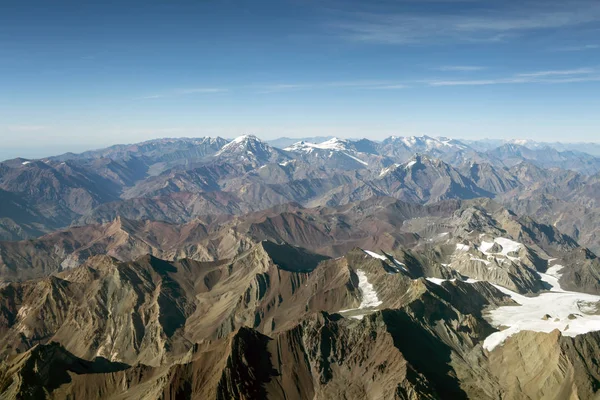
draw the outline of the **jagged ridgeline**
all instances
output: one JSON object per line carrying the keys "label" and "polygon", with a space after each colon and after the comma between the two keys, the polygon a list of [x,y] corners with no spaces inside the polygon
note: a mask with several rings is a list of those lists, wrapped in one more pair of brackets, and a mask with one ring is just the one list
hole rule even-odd
{"label": "jagged ridgeline", "polygon": [[600,162],[589,154],[508,143],[497,146],[431,137],[391,137],[382,142],[336,139],[277,142],[277,147],[250,135],[234,139],[168,139],[38,160],[16,159],[0,163],[0,308],[0,399],[591,399],[600,397],[600,261],[593,251],[598,250],[597,185]]}

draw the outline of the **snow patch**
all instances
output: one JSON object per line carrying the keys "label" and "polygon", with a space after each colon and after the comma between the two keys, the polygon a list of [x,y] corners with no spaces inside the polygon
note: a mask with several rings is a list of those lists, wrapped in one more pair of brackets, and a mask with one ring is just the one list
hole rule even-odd
{"label": "snow patch", "polygon": [[[359,310],[366,310],[371,309],[377,307],[383,303],[378,297],[377,293],[374,288],[372,284],[368,281],[367,277],[364,271],[357,269],[356,272],[359,281],[358,288],[361,294],[362,299],[360,304],[358,308],[339,311],[342,313],[351,312]],[[357,319],[362,319],[368,312],[361,312],[363,313],[355,314],[349,317]]]}
{"label": "snow patch", "polygon": [[502,250],[501,254],[507,256],[507,253],[512,252],[518,252],[523,246],[522,244],[517,242],[510,239],[500,237],[493,240],[495,241],[495,242],[502,246]]}
{"label": "snow patch", "polygon": [[484,263],[484,264],[489,266],[492,263],[489,261],[478,258],[472,257],[469,259],[472,261],[476,261]]}
{"label": "snow patch", "polygon": [[386,168],[382,168],[381,173],[380,171],[379,177],[382,177],[386,175],[400,166],[400,164],[393,164],[393,165]]}
{"label": "snow patch", "polygon": [[428,277],[425,279],[435,284],[440,285],[444,282],[447,281],[453,281],[456,279],[446,280],[448,279],[438,278]]}
{"label": "snow patch", "polygon": [[377,254],[377,253],[366,250],[363,250],[364,252],[372,257],[380,259],[386,261],[387,259],[388,258],[382,255]]}
{"label": "snow patch", "polygon": [[349,157],[362,164],[366,166],[368,166],[368,163],[364,161],[359,159],[359,158],[352,156],[351,155],[346,153],[347,152],[343,152],[341,153]]}
{"label": "snow patch", "polygon": [[361,270],[357,270],[356,273],[358,277],[359,281],[359,289],[362,295],[362,300],[359,309],[371,308],[376,307],[382,304],[382,302],[378,297],[377,293],[374,289],[373,284],[369,283],[365,273]]}
{"label": "snow patch", "polygon": [[336,138],[331,139],[326,141],[318,144],[303,141],[295,143],[288,147],[283,150],[289,151],[304,152],[310,152],[314,149],[337,150],[343,151],[344,150],[348,150],[349,145],[348,141]]}
{"label": "snow patch", "polygon": [[457,243],[456,246],[456,250],[460,251],[464,251],[465,252],[469,251],[470,247],[470,246],[461,243]]}
{"label": "snow patch", "polygon": [[[430,277],[425,278],[425,279],[435,284],[440,285],[444,282],[448,281],[453,282],[457,280],[455,278],[449,279],[436,278]],[[469,278],[465,280],[460,280],[463,282],[472,284],[478,282],[478,280],[477,280]]]}
{"label": "snow patch", "polygon": [[[492,285],[510,297],[521,306],[503,306],[491,311],[488,316],[493,326],[505,326],[509,328],[492,334],[485,339],[483,346],[486,350],[491,351],[511,336],[523,330],[547,333],[557,329],[564,335],[572,337],[581,334],[600,330],[600,315],[593,315],[596,311],[595,303],[600,302],[600,296],[566,291],[561,288],[556,277],[547,273],[540,275],[544,281],[552,285],[552,291],[541,294],[535,297],[527,297],[500,286]],[[551,316],[546,320],[542,319],[546,315]],[[555,274],[558,269],[550,272]],[[569,320],[569,316],[576,317]]]}

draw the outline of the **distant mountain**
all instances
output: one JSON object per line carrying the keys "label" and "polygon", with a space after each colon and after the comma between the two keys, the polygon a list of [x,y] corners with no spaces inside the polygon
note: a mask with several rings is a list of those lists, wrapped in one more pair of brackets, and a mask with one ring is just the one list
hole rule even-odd
{"label": "distant mountain", "polygon": [[600,207],[596,205],[594,190],[581,187],[594,188],[594,173],[599,167],[598,159],[583,153],[567,152],[546,148],[530,148],[516,144],[506,144],[484,152],[463,141],[425,136],[391,137],[382,142],[333,138],[320,142],[299,141],[281,150],[251,135],[246,135],[228,142],[222,138],[162,139],[131,145],[120,145],[80,154],[70,154],[39,160],[13,159],[0,164],[0,239],[10,240],[31,238],[74,224],[109,222],[120,216],[133,220],[146,219],[177,223],[263,210],[293,201],[304,206],[335,206],[366,200],[374,196],[389,196],[411,202],[430,203],[445,199],[495,198],[524,214],[530,213],[546,223],[554,223],[586,245],[598,250],[597,240],[600,224],[595,216]]}
{"label": "distant mountain", "polygon": [[382,188],[387,195],[405,201],[423,203],[429,203],[447,199],[467,199],[479,197],[490,197],[494,195],[482,189],[467,177],[463,175],[457,170],[444,162],[417,154],[413,159],[406,163],[382,170],[375,186]]}
{"label": "distant mountain", "polygon": [[272,146],[281,149],[288,147],[295,143],[299,142],[320,143],[334,138],[334,136],[319,136],[315,137],[311,137],[293,138],[284,137],[276,139],[265,141]]}
{"label": "distant mountain", "polygon": [[499,160],[506,166],[511,167],[521,162],[526,161],[538,165],[543,168],[558,168],[575,171],[590,175],[600,172],[600,159],[585,153],[569,151],[561,152],[550,147],[529,148],[522,145],[512,144],[506,144],[487,152],[490,156]]}
{"label": "distant mountain", "polygon": [[285,152],[269,145],[255,136],[251,135],[245,135],[239,137],[224,145],[219,151],[215,153],[214,157],[220,160],[228,159],[237,162],[248,163],[254,167],[256,167],[273,162],[282,162],[292,159]]}
{"label": "distant mountain", "polygon": [[530,149],[539,149],[549,147],[560,152],[569,151],[584,153],[595,156],[600,157],[600,143],[594,142],[587,143],[581,142],[544,142],[527,139],[511,139],[507,140],[495,139],[483,139],[479,140],[461,140],[478,151],[488,151],[502,146],[506,144],[512,144],[529,148]]}
{"label": "distant mountain", "polygon": [[117,145],[102,149],[84,152],[79,154],[69,153],[51,158],[59,161],[70,160],[84,160],[101,158],[120,159],[125,159],[133,157],[143,159],[150,164],[173,161],[178,159],[197,160],[215,153],[227,143],[227,140],[220,138],[203,137],[201,138],[173,138],[157,139],[130,145]]}
{"label": "distant mountain", "polygon": [[321,143],[311,143],[302,141],[285,148],[286,151],[298,154],[309,164],[332,168],[347,169],[377,168],[380,165],[386,165],[391,163],[391,160],[386,160],[377,154],[377,144],[366,139],[356,142],[343,139],[333,138]]}

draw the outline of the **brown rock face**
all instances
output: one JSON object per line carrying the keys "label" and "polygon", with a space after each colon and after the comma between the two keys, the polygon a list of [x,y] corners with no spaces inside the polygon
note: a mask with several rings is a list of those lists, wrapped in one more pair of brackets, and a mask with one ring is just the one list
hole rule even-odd
{"label": "brown rock face", "polygon": [[[490,308],[519,305],[487,281],[530,295],[546,290],[538,274],[547,270],[550,256],[574,255],[575,265],[565,266],[561,282],[594,291],[595,256],[552,228],[520,218],[490,201],[447,201],[426,206],[409,205],[386,197],[335,208],[306,209],[293,204],[246,216],[178,225],[119,218],[107,224],[73,228],[32,241],[1,244],[4,277],[16,278],[0,286],[0,391],[2,398],[215,399],[316,399],[461,399],[594,398],[597,391],[598,334],[593,333],[566,339],[556,332],[550,334],[523,332],[515,335],[489,353],[481,347],[484,339],[497,330],[484,318]],[[514,250],[507,252],[495,239]],[[465,281],[465,276],[481,279]]]}

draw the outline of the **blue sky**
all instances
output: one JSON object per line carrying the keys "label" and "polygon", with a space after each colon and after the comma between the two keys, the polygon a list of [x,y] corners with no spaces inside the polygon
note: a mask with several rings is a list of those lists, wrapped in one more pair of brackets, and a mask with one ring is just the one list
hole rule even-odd
{"label": "blue sky", "polygon": [[1,156],[37,156],[159,137],[220,135],[226,138],[252,132],[262,137],[332,135],[381,139],[390,135],[430,134],[470,139],[484,137],[574,141],[598,141],[600,124],[600,1],[371,0],[187,1],[48,1],[2,0],[0,19],[0,122]]}

